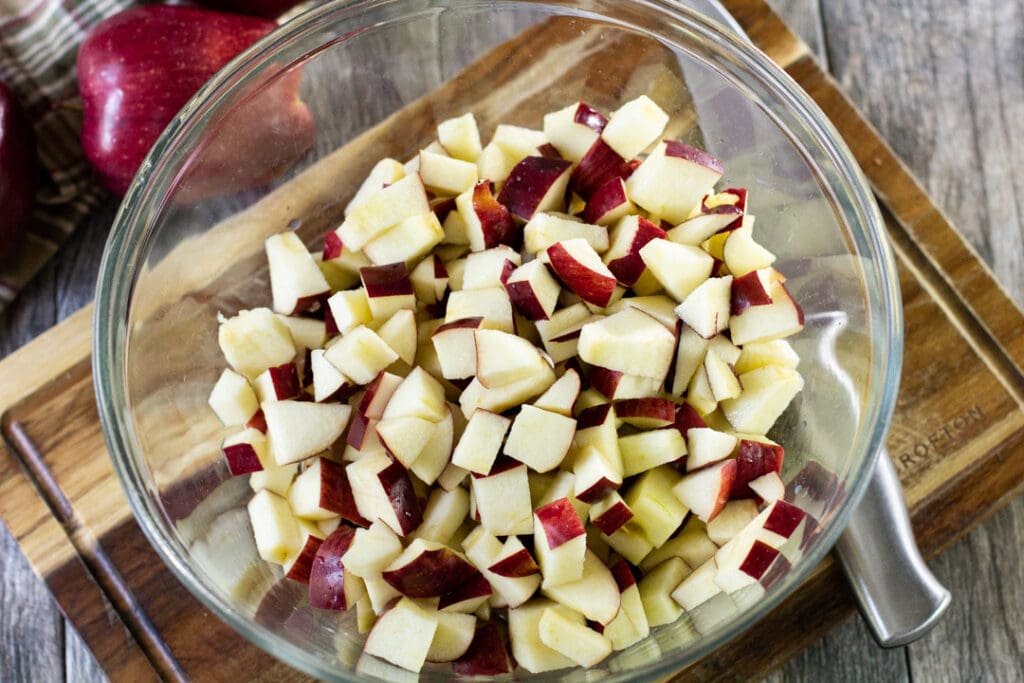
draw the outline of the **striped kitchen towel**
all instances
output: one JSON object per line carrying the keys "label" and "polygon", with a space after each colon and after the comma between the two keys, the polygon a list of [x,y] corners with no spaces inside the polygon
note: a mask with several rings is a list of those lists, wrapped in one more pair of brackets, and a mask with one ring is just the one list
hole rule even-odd
{"label": "striped kitchen towel", "polygon": [[0,78],[15,91],[34,124],[42,173],[35,207],[26,237],[17,256],[0,269],[0,311],[4,308],[43,266],[67,238],[88,216],[105,195],[95,182],[80,147],[81,106],[78,99],[75,68],[77,50],[90,28],[103,19],[133,4],[130,0],[0,0]]}

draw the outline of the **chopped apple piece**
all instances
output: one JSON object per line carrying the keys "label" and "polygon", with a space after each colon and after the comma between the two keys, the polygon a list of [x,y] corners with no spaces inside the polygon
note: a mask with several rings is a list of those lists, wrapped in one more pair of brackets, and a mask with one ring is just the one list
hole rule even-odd
{"label": "chopped apple piece", "polygon": [[615,291],[616,283],[615,277],[602,262],[600,257],[586,240],[579,238],[553,243],[545,252],[555,274],[564,285],[587,302],[603,307],[609,304]]}
{"label": "chopped apple piece", "polygon": [[714,258],[706,252],[698,247],[677,244],[664,239],[653,239],[645,244],[640,250],[640,256],[644,264],[662,286],[679,302],[685,301],[688,296],[711,276],[714,263]]}
{"label": "chopped apple piece", "polygon": [[269,458],[267,441],[263,433],[256,429],[246,428],[241,432],[224,440],[221,447],[230,472],[234,476],[262,471],[272,464]]}
{"label": "chopped apple piece", "polygon": [[292,361],[284,364],[269,368],[256,377],[252,382],[252,386],[260,402],[285,400],[297,397],[302,391],[296,366]]}
{"label": "chopped apple piece", "polygon": [[378,657],[407,670],[418,673],[425,663],[438,627],[438,613],[423,608],[415,601],[409,598],[403,598],[380,616],[369,633],[365,646],[365,652]]}
{"label": "chopped apple piece", "polygon": [[556,603],[545,599],[537,598],[514,609],[510,609],[508,615],[509,631],[512,654],[516,662],[527,671],[531,673],[540,673],[574,666],[575,662],[571,659],[544,644],[541,640],[539,630],[540,621],[545,611],[552,607],[557,607]]}
{"label": "chopped apple piece", "polygon": [[335,610],[349,610],[366,595],[366,587],[361,578],[348,571],[343,564],[345,556],[351,548],[355,533],[351,527],[340,526],[320,544],[311,565],[309,579],[310,606],[318,609]]}
{"label": "chopped apple piece", "polygon": [[524,250],[531,254],[540,254],[556,243],[577,239],[584,239],[596,252],[603,252],[609,248],[609,234],[606,227],[592,224],[565,215],[543,212],[535,214],[524,227]]}
{"label": "chopped apple piece", "polygon": [[557,210],[564,207],[563,198],[570,179],[571,161],[538,156],[527,156],[517,163],[510,173],[497,198],[498,202],[506,206],[512,215],[524,221],[529,221],[535,213],[544,211]]}
{"label": "chopped apple piece", "polygon": [[385,454],[370,454],[349,465],[346,469],[360,515],[369,520],[381,519],[397,534],[405,536],[415,530],[422,521],[422,509],[407,471],[402,465]]}
{"label": "chopped apple piece", "polygon": [[421,150],[419,157],[419,173],[425,186],[429,191],[442,195],[457,195],[472,188],[478,180],[478,170],[475,163],[462,160],[439,154]]}
{"label": "chopped apple piece", "polygon": [[803,389],[803,379],[795,370],[779,366],[767,366],[745,373],[738,378],[743,390],[737,398],[723,401],[722,410],[729,422],[737,431],[757,434],[766,434],[792,400]]}
{"label": "chopped apple piece", "polygon": [[221,323],[218,333],[219,345],[229,365],[238,373],[246,378],[253,379],[268,368],[292,361],[295,356],[295,348],[290,331],[270,309],[264,308],[239,311],[237,315]]}
{"label": "chopped apple piece", "polygon": [[345,555],[343,561],[345,568],[353,574],[365,579],[378,574],[402,553],[402,545],[400,540],[393,530],[383,520],[377,519],[367,529],[355,529],[351,547],[352,552]]}
{"label": "chopped apple piece", "polygon": [[753,222],[753,216],[747,216],[743,221],[741,227],[731,232],[725,242],[723,249],[723,259],[730,272],[737,277],[743,276],[754,271],[771,266],[775,259],[773,254],[755,241],[752,236]]}
{"label": "chopped apple piece", "polygon": [[635,516],[618,492],[614,491],[592,505],[589,511],[590,522],[603,533],[607,535],[613,534]]}
{"label": "chopped apple piece", "polygon": [[246,378],[231,370],[225,369],[215,384],[208,400],[209,405],[223,425],[228,426],[242,425],[249,421],[259,408],[259,402],[255,393]]}
{"label": "chopped apple piece", "polygon": [[294,556],[302,547],[302,538],[298,525],[285,499],[267,490],[261,490],[254,495],[247,507],[258,553],[264,560],[282,565],[288,558]]}
{"label": "chopped apple piece", "polygon": [[679,557],[690,567],[700,566],[717,552],[718,546],[710,540],[706,531],[706,525],[694,515],[690,515],[686,523],[680,531],[662,546],[648,554],[639,566],[643,571],[648,572],[655,567],[670,557]]}
{"label": "chopped apple piece", "polygon": [[297,520],[301,538],[300,550],[285,561],[282,566],[285,577],[301,583],[309,584],[315,557],[324,540],[325,536],[317,526],[307,520]]}
{"label": "chopped apple piece", "polygon": [[511,673],[514,668],[514,663],[508,651],[507,639],[496,621],[489,621],[482,623],[478,623],[471,643],[466,653],[459,659],[453,663],[453,672],[458,676],[498,676]]}
{"label": "chopped apple piece", "polygon": [[468,560],[443,544],[416,537],[382,572],[382,578],[403,595],[413,598],[424,598],[439,597],[456,589],[473,578],[478,571]]}
{"label": "chopped apple piece", "polygon": [[416,417],[435,423],[442,421],[447,414],[447,405],[443,388],[440,383],[420,366],[416,366],[395,388],[388,399],[380,417],[384,419],[403,417]]}
{"label": "chopped apple piece", "polygon": [[436,427],[435,423],[419,417],[409,416],[381,419],[375,426],[378,436],[388,453],[407,469],[411,467],[432,437]]}
{"label": "chopped apple piece", "polygon": [[494,287],[485,289],[460,291],[454,291],[450,294],[447,304],[445,322],[447,324],[458,320],[478,317],[482,319],[481,326],[490,329],[494,329],[509,333],[514,333],[513,311],[511,302],[504,287]]}
{"label": "chopped apple piece", "polygon": [[585,222],[603,226],[610,226],[625,217],[636,212],[636,207],[629,198],[626,189],[625,181],[621,178],[615,177],[597,188],[592,194],[580,216]]}
{"label": "chopped apple piece", "polygon": [[709,278],[692,291],[676,309],[676,313],[683,322],[706,339],[711,339],[728,327],[731,297],[732,276]]}
{"label": "chopped apple piece", "polygon": [[566,610],[551,607],[544,610],[538,623],[538,632],[542,643],[573,660],[577,664],[585,667],[594,666],[608,656],[612,651],[612,642],[599,633],[587,627],[582,615],[572,619],[566,614]]}
{"label": "chopped apple piece", "polygon": [[436,615],[438,619],[438,626],[436,630],[427,655],[427,660],[433,662],[451,662],[460,658],[467,652],[473,640],[476,628],[476,619],[475,615],[453,612],[438,612]]}
{"label": "chopped apple piece", "polygon": [[665,464],[675,463],[687,456],[687,443],[676,428],[666,428],[619,437],[619,449],[623,465],[623,476],[630,477]]}
{"label": "chopped apple piece", "polygon": [[[402,164],[394,159],[386,158],[379,161],[370,172],[345,209],[345,215],[349,214],[358,204],[387,186],[395,183],[405,177],[406,173]],[[337,237],[337,232],[327,233]],[[337,241],[340,245],[340,237]]]}
{"label": "chopped apple piece", "polygon": [[770,503],[782,499],[785,494],[785,485],[778,473],[774,472],[769,472],[748,482],[749,488],[758,496],[766,502]]}
{"label": "chopped apple piece", "polygon": [[630,159],[637,156],[658,139],[669,120],[669,115],[645,94],[624,104],[612,114],[601,134],[602,139],[623,158]]}
{"label": "chopped apple piece", "polygon": [[683,613],[672,592],[690,575],[690,568],[679,557],[671,557],[649,571],[639,583],[639,591],[644,610],[651,628],[675,622]]}
{"label": "chopped apple piece", "polygon": [[536,472],[547,472],[559,466],[569,451],[575,433],[576,421],[572,418],[529,405],[524,405],[514,420],[504,448],[506,454],[525,464]]}
{"label": "chopped apple piece", "polygon": [[288,501],[294,514],[303,518],[317,521],[324,520],[339,516],[348,521],[361,526],[369,526],[369,522],[359,514],[349,480],[344,466],[326,458],[320,457],[314,459],[293,482],[288,492]]}
{"label": "chopped apple piece", "polygon": [[645,472],[632,483],[624,496],[624,500],[634,515],[631,524],[642,532],[645,538],[656,548],[662,546],[681,525],[688,511],[686,507],[672,491],[682,478],[675,469],[667,465],[663,465]]}
{"label": "chopped apple piece", "polygon": [[399,358],[398,353],[385,343],[377,333],[365,326],[359,326],[346,334],[338,341],[325,350],[325,358],[347,377],[360,384],[368,384],[374,380],[378,374]]}
{"label": "chopped apple piece", "polygon": [[545,115],[543,120],[545,137],[560,153],[565,158],[575,162],[579,161],[597,139],[607,122],[607,118],[592,107],[582,102],[578,102],[563,109]]}
{"label": "chopped apple piece", "polygon": [[580,576],[576,580],[554,584],[549,583],[546,574],[541,589],[544,595],[560,604],[582,613],[589,619],[604,625],[610,623],[618,613],[620,606],[620,595],[617,584],[611,572],[591,550],[585,550]]}
{"label": "chopped apple piece", "polygon": [[736,461],[728,460],[688,474],[672,488],[675,495],[685,506],[706,523],[710,522],[723,508],[728,499],[736,473]]}
{"label": "chopped apple piece", "polygon": [[400,262],[411,265],[429,253],[431,249],[441,243],[445,237],[445,232],[436,214],[429,212],[407,218],[373,239],[363,247],[364,252],[371,262],[379,265]]}
{"label": "chopped apple piece", "polygon": [[594,445],[577,442],[577,450],[573,462],[573,472],[575,479],[575,497],[586,503],[595,503],[620,487],[623,481],[621,461],[617,449],[617,441],[614,448],[601,450]]}
{"label": "chopped apple piece", "polygon": [[582,577],[584,560],[586,549],[586,533],[580,518],[567,498],[560,498],[538,508],[534,513],[534,535],[537,560],[542,570],[544,586],[564,584],[576,581]]}
{"label": "chopped apple piece", "polygon": [[568,369],[548,390],[534,401],[534,407],[569,417],[572,417],[575,404],[581,390],[581,381],[578,373],[573,369]]}
{"label": "chopped apple piece", "polygon": [[789,294],[782,282],[776,282],[771,287],[771,304],[753,305],[730,317],[730,328],[733,343],[742,346],[752,342],[765,342],[795,334],[803,329],[804,321],[803,311]]}
{"label": "chopped apple piece", "polygon": [[477,409],[473,412],[465,429],[452,455],[452,463],[475,473],[485,475],[489,473],[502,446],[502,442],[511,424],[510,419],[496,413],[481,409]]}
{"label": "chopped apple piece", "polygon": [[271,457],[278,466],[298,461],[326,450],[340,437],[350,417],[351,409],[348,405],[287,400],[266,402],[260,407],[266,423]]}
{"label": "chopped apple piece", "polygon": [[455,439],[454,411],[446,405],[446,413],[444,418],[435,424],[433,432],[410,467],[410,471],[421,481],[428,485],[434,484],[448,465],[452,456]]}
{"label": "chopped apple piece", "polygon": [[599,136],[579,161],[572,173],[569,183],[569,188],[575,193],[584,199],[590,199],[594,192],[607,183],[617,178],[624,179],[628,178],[634,171],[633,166],[613,149]]}
{"label": "chopped apple piece", "polygon": [[720,161],[708,153],[677,141],[668,140],[661,142],[627,180],[627,189],[632,200],[648,211],[676,225],[686,219],[722,175],[723,167]]}
{"label": "chopped apple piece", "polygon": [[708,465],[722,461],[732,456],[739,442],[737,436],[706,428],[692,428],[687,431],[688,456],[686,466],[688,472],[692,472]]}
{"label": "chopped apple piece", "polygon": [[782,339],[778,339],[767,342],[751,342],[744,345],[735,363],[734,369],[739,375],[768,365],[778,365],[795,369],[799,363],[799,357],[788,342]]}
{"label": "chopped apple piece", "polygon": [[413,173],[370,195],[351,209],[342,225],[336,231],[345,247],[355,250],[362,250],[367,243],[387,230],[407,219],[429,213],[430,209],[426,191],[418,174]]}
{"label": "chopped apple piece", "polygon": [[371,322],[373,318],[365,289],[360,289],[340,291],[332,295],[327,302],[330,323],[329,328],[333,325],[333,329],[328,332],[345,334],[358,327]]}
{"label": "chopped apple piece", "polygon": [[610,234],[610,246],[603,256],[603,261],[623,285],[632,286],[638,281],[646,269],[646,265],[640,254],[641,249],[649,242],[655,239],[662,239],[666,237],[665,231],[642,216],[626,215],[616,223]]}
{"label": "chopped apple piece", "polygon": [[521,238],[521,232],[508,209],[494,197],[491,184],[488,180],[482,180],[471,189],[464,192],[456,198],[457,211],[465,230],[465,234],[472,251],[481,251],[503,244],[517,246]]}
{"label": "chopped apple piece", "polygon": [[437,126],[438,141],[452,158],[475,163],[482,150],[479,132],[474,115],[470,112],[458,117],[445,120]]}
{"label": "chopped apple piece", "polygon": [[560,287],[546,266],[539,260],[534,260],[515,269],[503,284],[512,304],[530,320],[548,320],[555,310],[560,292]]}
{"label": "chopped apple piece", "polygon": [[482,526],[495,535],[504,536],[520,534],[530,534],[533,530],[531,501],[526,466],[508,458],[504,458],[496,461],[488,475],[478,475],[474,473],[471,478],[471,488],[476,504],[476,510]]}
{"label": "chopped apple piece", "polygon": [[[654,318],[636,309],[628,308],[604,319],[584,325],[580,333],[579,354],[581,359],[591,364],[633,375],[640,375],[663,381],[668,372],[675,349],[675,335],[669,331]],[[645,350],[642,354],[635,352],[641,348]]]}
{"label": "chopped apple piece", "polygon": [[736,536],[758,516],[758,506],[753,500],[749,499],[729,501],[715,518],[707,524],[707,533],[710,539],[719,546],[725,545],[729,541]]}
{"label": "chopped apple piece", "polygon": [[285,315],[298,314],[319,307],[330,293],[330,287],[312,256],[296,233],[292,232],[283,232],[267,238],[265,242],[274,310]]}
{"label": "chopped apple piece", "polygon": [[481,329],[474,332],[476,351],[476,376],[482,385],[487,388],[498,387],[528,378],[544,371],[544,366],[550,367],[533,344],[519,336],[495,330]]}

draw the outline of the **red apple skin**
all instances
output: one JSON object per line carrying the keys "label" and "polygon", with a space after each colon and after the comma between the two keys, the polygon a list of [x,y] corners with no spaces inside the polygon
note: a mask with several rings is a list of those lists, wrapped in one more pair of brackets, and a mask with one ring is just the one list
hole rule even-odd
{"label": "red apple skin", "polygon": [[620,558],[609,568],[618,586],[620,593],[624,592],[629,588],[637,584],[636,578],[627,561],[622,558]]}
{"label": "red apple skin", "polygon": [[394,510],[403,534],[412,533],[422,522],[422,506],[416,495],[411,479],[406,469],[397,461],[392,459],[391,464],[378,473],[378,479],[389,499]]}
{"label": "red apple skin", "polygon": [[[277,27],[273,21],[185,6],[148,5],[125,10],[96,25],[79,50],[77,64],[79,89],[83,105],[82,147],[104,187],[119,195],[124,193],[153,143],[179,110],[211,76],[244,49]],[[210,143],[182,175],[180,197],[186,200],[263,185],[312,146],[313,129],[312,114],[297,98],[299,71],[283,78],[211,130]]]}
{"label": "red apple skin", "polygon": [[676,140],[666,140],[665,156],[685,159],[710,169],[718,173],[724,173],[724,166],[721,161],[706,151],[691,146]]}
{"label": "red apple skin", "polygon": [[500,560],[489,567],[488,569],[495,574],[506,577],[517,578],[528,576],[539,573],[540,569],[527,549],[523,548],[507,557]]}
{"label": "red apple skin", "polygon": [[297,369],[293,361],[277,366],[268,369],[276,398],[278,400],[284,400],[293,398],[299,395],[301,391]]}
{"label": "red apple skin", "polygon": [[590,520],[594,525],[605,534],[610,536],[629,521],[634,515],[624,502],[618,502],[600,515]]}
{"label": "red apple skin", "polygon": [[785,538],[789,538],[807,515],[805,511],[796,506],[781,500],[775,502],[773,509],[766,520],[763,526],[766,530],[776,533]]}
{"label": "red apple skin", "polygon": [[280,16],[297,5],[302,4],[303,0],[199,0],[198,4],[222,11],[272,19]]}
{"label": "red apple skin", "polygon": [[626,399],[616,402],[615,406],[616,416],[622,419],[627,419],[633,417],[641,417],[661,420],[667,426],[674,424],[676,413],[676,404],[670,399],[651,397],[646,398]]}
{"label": "red apple skin", "polygon": [[414,598],[438,597],[450,593],[464,583],[471,580],[480,571],[446,547],[441,549],[425,551],[406,564],[392,570],[384,571],[382,577],[390,585],[404,595]]}
{"label": "red apple skin", "polygon": [[603,477],[582,491],[576,493],[576,498],[584,503],[593,504],[599,501],[611,493],[619,489],[621,482],[615,482]]}
{"label": "red apple skin", "polygon": [[341,560],[350,547],[355,535],[354,529],[345,525],[341,525],[321,543],[313,560],[309,578],[310,605],[315,608],[331,610],[349,610],[344,589],[344,568]]}
{"label": "red apple skin", "polygon": [[809,460],[805,465],[786,486],[786,497],[793,500],[799,491],[801,495],[819,503],[829,501],[843,489],[843,485],[838,479],[835,473],[814,460]]}
{"label": "red apple skin", "polygon": [[472,198],[473,209],[481,223],[486,250],[504,244],[519,250],[522,240],[522,229],[517,225],[509,208],[498,198],[494,197],[492,184],[486,180],[481,180],[474,186]]}
{"label": "red apple skin", "polygon": [[435,215],[442,224],[446,219],[451,211],[456,209],[455,197],[445,197],[443,198],[435,199],[430,202],[431,210]]}
{"label": "red apple skin", "polygon": [[344,251],[343,242],[336,232],[332,230],[325,234],[322,255],[323,261],[328,261],[340,257]]}
{"label": "red apple skin", "polygon": [[608,213],[629,201],[626,193],[624,181],[620,178],[616,177],[605,183],[595,190],[580,216],[585,223],[596,224]]}
{"label": "red apple skin", "polygon": [[453,590],[440,596],[438,609],[443,609],[459,603],[478,598],[492,595],[493,590],[489,582],[481,573],[477,572],[468,580],[463,582]]}
{"label": "red apple skin", "polygon": [[638,227],[627,254],[617,259],[610,261],[607,266],[620,282],[627,286],[633,286],[643,274],[646,267],[640,255],[640,250],[649,242],[655,239],[663,238],[667,236],[665,231],[645,218],[640,217],[638,221]]}
{"label": "red apple skin", "polygon": [[707,424],[697,411],[689,404],[684,402],[678,406],[675,417],[674,426],[681,434],[685,438],[689,429],[694,428],[706,428]]}
{"label": "red apple skin", "polygon": [[255,429],[265,434],[267,431],[267,426],[264,414],[261,408],[246,422],[246,427]]}
{"label": "red apple skin", "polygon": [[321,458],[321,499],[319,503],[320,507],[339,514],[342,519],[358,526],[366,528],[370,526],[370,522],[361,516],[358,511],[345,466],[332,460]]}
{"label": "red apple skin", "polygon": [[612,398],[623,375],[623,372],[608,369],[600,366],[594,366],[591,371],[589,379],[591,387],[598,391],[607,398]]}
{"label": "red apple skin", "polygon": [[562,498],[553,501],[539,508],[534,512],[544,530],[548,545],[552,550],[577,537],[586,534],[583,525],[568,498]]}
{"label": "red apple skin", "polygon": [[509,654],[504,634],[497,622],[489,621],[478,625],[468,650],[464,655],[452,663],[453,672],[458,676],[472,677],[477,676],[498,676],[511,673],[516,666]]}
{"label": "red apple skin", "polygon": [[239,443],[222,448],[230,473],[234,476],[238,476],[264,470],[263,467],[255,451],[251,445],[247,443]]}
{"label": "red apple skin", "polygon": [[543,157],[553,159],[561,159],[563,158],[559,151],[551,143],[546,143],[537,148],[538,153]]}
{"label": "red apple skin", "polygon": [[635,167],[613,150],[600,136],[585,154],[573,171],[569,183],[570,189],[587,200],[603,185],[616,178],[626,179],[631,175]]}
{"label": "red apple skin", "polygon": [[538,299],[530,282],[525,280],[510,282],[505,281],[505,288],[511,302],[518,310],[530,320],[534,321],[549,319]]}
{"label": "red apple skin", "polygon": [[307,536],[305,545],[285,576],[290,579],[307,584],[309,583],[311,573],[314,559],[323,541],[313,536]]}
{"label": "red apple skin", "polygon": [[791,294],[785,284],[780,282],[779,285],[797,312],[798,322],[802,327],[805,322],[804,313],[802,308],[796,300]]}
{"label": "red apple skin", "polygon": [[[737,208],[741,213],[746,211],[747,195],[747,188],[727,188],[720,191],[719,194],[730,194],[734,195],[738,198],[736,203],[730,206]],[[713,213],[717,213],[719,209],[727,208],[731,205],[724,205],[709,209],[707,206],[707,196],[702,201],[701,210],[703,214]]]}
{"label": "red apple skin", "polygon": [[21,242],[34,201],[39,173],[34,130],[28,117],[11,89],[0,81],[0,217],[0,263],[12,257]]}
{"label": "red apple skin", "polygon": [[583,299],[598,306],[603,307],[607,306],[615,292],[616,280],[596,272],[582,265],[564,246],[562,242],[556,242],[549,247],[547,251],[551,266],[558,278],[571,290]]}
{"label": "red apple skin", "polygon": [[771,297],[765,289],[761,280],[756,270],[734,279],[731,285],[730,297],[730,316],[738,315],[751,306],[767,305],[772,303]]}
{"label": "red apple skin", "polygon": [[574,122],[585,126],[598,133],[602,132],[608,122],[607,117],[595,108],[581,101],[578,105],[574,115]]}
{"label": "red apple skin", "polygon": [[741,564],[739,570],[756,579],[760,579],[763,576],[779,554],[779,551],[759,540],[756,540],[744,560]]}
{"label": "red apple skin", "polygon": [[368,297],[372,298],[407,295],[414,293],[406,264],[402,261],[397,263],[375,266],[368,266],[360,269],[360,275]]}
{"label": "red apple skin", "polygon": [[587,408],[580,412],[577,418],[577,431],[593,427],[599,426],[605,423],[609,417],[612,408],[611,404],[601,404]]}
{"label": "red apple skin", "polygon": [[720,486],[715,503],[708,517],[708,522],[714,519],[723,508],[730,498],[730,493],[736,478],[737,466],[736,459],[725,462],[721,470],[721,475]]}
{"label": "red apple skin", "polygon": [[744,439],[740,442],[735,460],[736,466],[736,471],[729,498],[736,499],[757,498],[757,494],[750,489],[748,482],[770,472],[781,473],[784,457],[784,449],[779,445],[763,443]]}
{"label": "red apple skin", "polygon": [[352,412],[346,436],[346,444],[357,450],[361,449],[371,424],[371,418],[367,417],[362,411],[357,410]]}
{"label": "red apple skin", "polygon": [[556,159],[540,156],[530,156],[520,161],[511,171],[497,198],[498,202],[506,207],[512,215],[524,221],[528,221],[532,217],[541,201],[558,178],[571,166],[571,162],[561,159]]}

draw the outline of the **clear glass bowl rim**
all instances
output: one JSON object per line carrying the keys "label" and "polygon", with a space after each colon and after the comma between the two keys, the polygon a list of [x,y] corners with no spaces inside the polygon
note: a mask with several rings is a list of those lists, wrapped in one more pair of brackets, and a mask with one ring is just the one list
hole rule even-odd
{"label": "clear glass bowl rim", "polygon": [[[140,168],[117,213],[101,263],[94,305],[93,371],[98,410],[109,453],[136,520],[154,548],[182,584],[211,611],[254,644],[292,666],[321,679],[347,681],[371,680],[359,674],[328,667],[311,653],[279,637],[242,614],[199,579],[162,524],[162,514],[148,485],[132,430],[125,384],[127,326],[132,292],[152,234],[154,216],[158,215],[182,151],[182,140],[214,114],[219,103],[245,84],[277,50],[311,32],[373,8],[408,4],[420,12],[425,6],[454,7],[481,4],[476,0],[412,2],[405,0],[333,0],[293,18],[239,55],[203,86],[166,128]],[[895,405],[903,348],[902,312],[897,273],[883,221],[867,182],[837,130],[801,87],[763,53],[719,24],[671,0],[633,0],[634,9],[660,13],[676,22],[696,42],[735,63],[781,101],[811,133],[816,144],[838,171],[842,187],[830,186],[845,221],[855,228],[851,236],[871,261],[875,277],[866,285],[867,310],[879,312],[883,328],[874,333],[872,385],[865,405],[862,455],[845,481],[847,494],[809,553],[783,582],[755,605],[691,647],[673,651],[643,669],[612,673],[605,680],[654,680],[710,654],[764,617],[809,575],[835,543],[864,492],[883,446]],[[521,0],[522,4],[562,6],[584,16],[595,16],[565,0]]]}

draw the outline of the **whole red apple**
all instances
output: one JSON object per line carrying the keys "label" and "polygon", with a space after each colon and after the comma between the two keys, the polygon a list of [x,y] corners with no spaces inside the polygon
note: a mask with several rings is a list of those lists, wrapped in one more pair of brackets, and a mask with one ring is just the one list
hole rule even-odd
{"label": "whole red apple", "polygon": [[25,229],[28,217],[33,205],[38,179],[38,167],[35,135],[30,122],[12,90],[0,81],[0,261],[7,259],[15,252]]}
{"label": "whole red apple", "polygon": [[[144,158],[165,127],[201,86],[233,57],[277,26],[273,21],[185,6],[149,5],[126,10],[98,24],[79,49],[77,68],[83,108],[82,145],[87,158],[98,172],[103,185],[117,194],[124,194]],[[301,138],[299,146],[307,149],[311,140],[312,120],[309,111],[297,97],[298,73],[290,79],[283,79],[263,97],[257,97],[260,114],[241,121],[247,133],[236,138],[249,142],[260,137],[262,125],[269,136],[278,131]],[[268,171],[251,158],[253,147],[239,146],[226,150],[239,166],[192,196],[242,189],[267,180]],[[193,185],[202,186],[202,161],[192,169]],[[263,142],[272,145],[281,141],[264,135]]]}
{"label": "whole red apple", "polygon": [[276,18],[306,0],[198,0],[200,4],[215,9],[227,12],[235,12],[253,16],[268,18]]}

